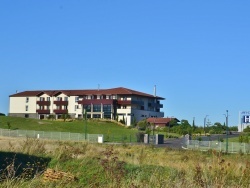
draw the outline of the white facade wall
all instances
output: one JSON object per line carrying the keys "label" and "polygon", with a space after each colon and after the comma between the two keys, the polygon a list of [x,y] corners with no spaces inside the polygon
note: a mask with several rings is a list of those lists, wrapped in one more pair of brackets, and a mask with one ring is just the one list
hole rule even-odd
{"label": "white facade wall", "polygon": [[117,109],[118,119],[118,121],[123,120],[123,115],[124,117],[124,119],[128,126],[132,125],[131,124],[131,114],[130,116],[131,112],[131,108],[127,108],[125,109]]}
{"label": "white facade wall", "polygon": [[76,109],[75,108],[78,103],[76,101],[76,97],[74,96],[69,96],[68,99],[68,114],[74,115],[73,114],[75,115],[71,118],[77,118],[76,115]]}
{"label": "white facade wall", "polygon": [[[9,113],[36,113],[36,97],[10,97]],[[27,105],[27,109],[26,107]]]}

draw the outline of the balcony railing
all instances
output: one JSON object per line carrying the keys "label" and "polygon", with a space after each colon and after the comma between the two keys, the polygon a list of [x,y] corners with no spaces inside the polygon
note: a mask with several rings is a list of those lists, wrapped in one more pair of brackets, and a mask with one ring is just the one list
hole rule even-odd
{"label": "balcony railing", "polygon": [[51,102],[49,101],[37,101],[37,104],[40,106],[50,106]]}
{"label": "balcony railing", "polygon": [[66,110],[59,109],[61,110],[54,110],[54,113],[57,114],[67,114],[68,112],[67,108]]}
{"label": "balcony railing", "polygon": [[140,105],[144,105],[144,102],[142,101],[138,101],[134,100],[130,101],[132,100],[118,100],[117,104],[118,103],[120,105],[128,105],[135,104]]}
{"label": "balcony railing", "polygon": [[103,105],[112,104],[116,104],[116,100],[110,99],[84,99],[80,101],[78,101],[78,104],[86,105],[97,104],[105,104]]}
{"label": "balcony railing", "polygon": [[54,101],[54,103],[55,105],[60,106],[65,105],[63,106],[68,105],[68,101]]}
{"label": "balcony railing", "polygon": [[163,104],[155,103],[148,103],[148,106],[151,107],[159,108],[163,108]]}
{"label": "balcony railing", "polygon": [[50,110],[44,110],[38,109],[35,111],[39,114],[50,114]]}

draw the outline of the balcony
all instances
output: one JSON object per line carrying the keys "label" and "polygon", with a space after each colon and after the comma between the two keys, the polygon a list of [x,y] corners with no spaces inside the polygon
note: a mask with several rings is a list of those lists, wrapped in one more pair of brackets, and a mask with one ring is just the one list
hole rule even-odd
{"label": "balcony", "polygon": [[133,104],[142,105],[143,107],[144,103],[143,101],[139,101],[131,100],[133,101],[129,100],[118,100],[118,104],[121,105],[129,105]]}
{"label": "balcony", "polygon": [[67,109],[63,110],[64,109],[60,109],[58,110],[54,110],[54,113],[57,114],[67,114],[68,112],[68,110]]}
{"label": "balcony", "polygon": [[67,106],[68,105],[68,101],[54,101],[54,104],[58,106]]}
{"label": "balcony", "polygon": [[161,108],[163,108],[163,104],[155,103],[148,103],[148,107]]}
{"label": "balcony", "polygon": [[49,101],[37,101],[37,104],[40,106],[50,106],[51,102]]}
{"label": "balcony", "polygon": [[87,105],[89,105],[94,104],[92,105],[99,104],[107,105],[110,104],[116,104],[116,100],[110,99],[85,99],[81,101],[78,101],[78,104]]}
{"label": "balcony", "polygon": [[35,111],[39,114],[50,114],[50,110],[42,110],[38,109]]}

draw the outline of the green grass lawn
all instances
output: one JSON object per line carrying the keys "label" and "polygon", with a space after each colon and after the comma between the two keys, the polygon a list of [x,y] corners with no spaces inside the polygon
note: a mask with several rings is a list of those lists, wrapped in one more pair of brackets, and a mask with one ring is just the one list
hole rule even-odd
{"label": "green grass lawn", "polygon": [[19,129],[20,130],[30,130],[54,132],[63,132],[80,133],[84,133],[85,129],[85,125],[87,124],[87,133],[90,134],[99,134],[120,135],[135,135],[136,132],[139,132],[135,129],[130,129],[124,126],[119,125],[115,123],[109,121],[87,120],[87,122],[81,121],[76,120],[71,122],[64,122],[58,121],[33,119],[25,118],[14,117],[4,116],[0,116],[0,128],[5,129],[9,129],[8,123],[10,125],[10,129],[15,130]]}

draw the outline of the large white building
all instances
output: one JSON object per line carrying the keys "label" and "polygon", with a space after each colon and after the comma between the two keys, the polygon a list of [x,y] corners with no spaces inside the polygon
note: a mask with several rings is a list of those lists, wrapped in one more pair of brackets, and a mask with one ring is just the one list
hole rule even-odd
{"label": "large white building", "polygon": [[121,87],[120,88],[88,90],[50,90],[28,91],[20,92],[9,96],[9,116],[43,119],[48,117],[53,114],[55,118],[59,118],[64,114],[69,114],[73,118],[82,118],[84,109],[87,111],[87,118],[104,118],[120,120],[124,120],[127,126],[134,122],[150,117],[164,117],[164,113],[159,110],[164,107],[159,101],[165,99],[155,95],[152,95],[137,91]]}

